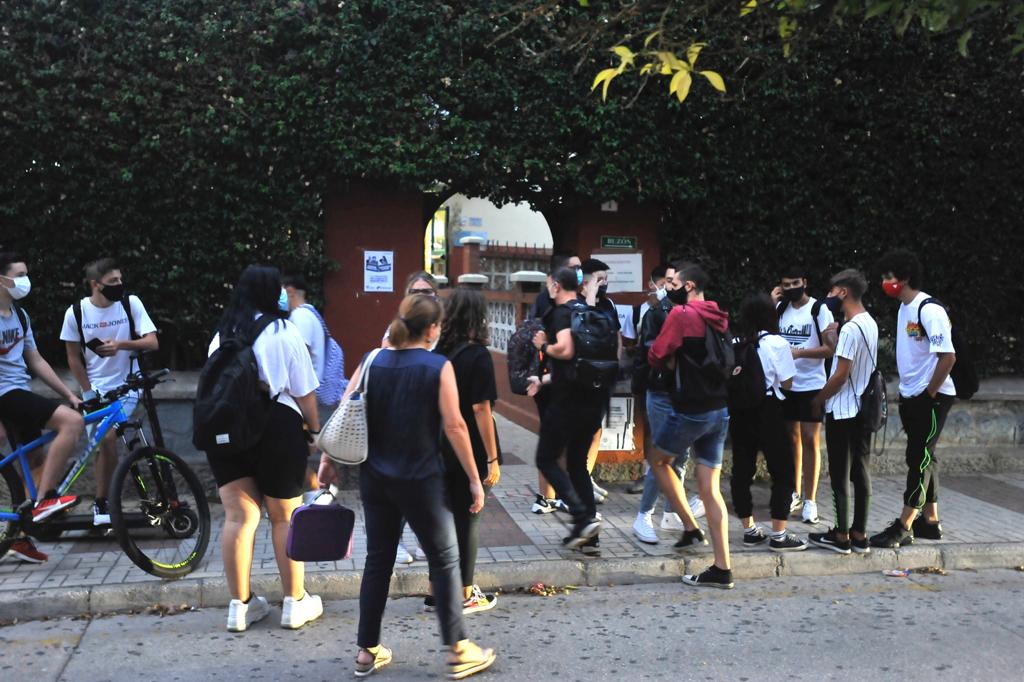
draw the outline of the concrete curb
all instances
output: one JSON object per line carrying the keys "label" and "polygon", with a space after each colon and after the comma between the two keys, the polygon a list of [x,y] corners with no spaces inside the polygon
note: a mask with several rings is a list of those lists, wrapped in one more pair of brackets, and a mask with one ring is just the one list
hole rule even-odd
{"label": "concrete curb", "polygon": [[[814,549],[799,553],[739,552],[732,554],[734,576],[738,581],[785,576],[849,575],[898,568],[938,567],[948,570],[1003,568],[1024,565],[1024,542],[933,545],[922,544],[897,550],[874,550],[869,554],[844,556]],[[171,582],[150,582],[75,588],[0,592],[0,623],[59,617],[105,614],[146,609],[155,605],[221,608],[230,600],[225,579],[221,577]],[[571,560],[533,560],[478,565],[477,579],[482,586],[509,591],[539,582],[555,585],[602,586],[678,581],[683,573],[698,573],[711,563],[712,555],[705,550],[698,554],[673,556]],[[332,600],[358,598],[361,571],[307,572],[306,585],[310,592]],[[397,569],[391,581],[391,597],[425,594],[429,585],[426,568]],[[274,600],[282,599],[277,575],[260,575],[252,578],[253,591]]]}

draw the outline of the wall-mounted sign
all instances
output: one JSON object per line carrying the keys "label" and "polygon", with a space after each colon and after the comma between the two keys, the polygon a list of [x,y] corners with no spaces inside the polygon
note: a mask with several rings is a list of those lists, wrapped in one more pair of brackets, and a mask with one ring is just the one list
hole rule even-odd
{"label": "wall-mounted sign", "polygon": [[601,248],[618,248],[634,250],[638,249],[638,238],[634,236],[613,236],[603,235],[601,238]]}
{"label": "wall-mounted sign", "polygon": [[600,207],[602,212],[618,212],[618,205],[616,201],[611,200],[601,204]]}
{"label": "wall-mounted sign", "polygon": [[394,251],[372,251],[366,250],[364,254],[364,292],[394,292]]}
{"label": "wall-mounted sign", "polygon": [[608,278],[608,293],[625,292],[642,292],[646,290],[645,283],[646,277],[643,272],[642,252],[634,253],[595,253],[591,255],[609,265]]}

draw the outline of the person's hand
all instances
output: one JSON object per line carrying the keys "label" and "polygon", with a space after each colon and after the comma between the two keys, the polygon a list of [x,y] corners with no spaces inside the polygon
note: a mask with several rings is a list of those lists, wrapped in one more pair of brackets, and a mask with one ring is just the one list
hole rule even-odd
{"label": "person's hand", "polygon": [[936,399],[938,391],[930,389],[926,389],[926,392],[929,397],[934,401]]}
{"label": "person's hand", "polygon": [[800,359],[803,353],[803,349],[796,347],[790,347],[793,359]]}
{"label": "person's hand", "polygon": [[120,343],[115,340],[104,341],[104,343],[96,348],[96,354],[102,357],[110,357],[116,354],[120,349]]}
{"label": "person's hand", "polygon": [[532,397],[537,395],[542,385],[541,379],[536,376],[531,376],[526,379],[530,383],[527,387],[527,396]]}
{"label": "person's hand", "polygon": [[783,292],[781,286],[775,286],[770,293],[772,301],[777,305],[781,300]]}
{"label": "person's hand", "polygon": [[67,397],[67,399],[73,409],[78,410],[80,405],[82,402],[80,398],[72,393]]}
{"label": "person's hand", "polygon": [[488,488],[492,488],[497,485],[500,479],[500,466],[497,460],[488,463],[488,470],[487,475],[483,482],[483,485]]}
{"label": "person's hand", "polygon": [[336,464],[325,457],[321,457],[321,460],[317,475],[320,488],[324,489],[328,488],[331,484],[337,485],[338,479]]}
{"label": "person's hand", "polygon": [[478,479],[469,483],[470,491],[473,501],[469,509],[470,513],[479,513],[484,506],[485,494],[482,483]]}
{"label": "person's hand", "polygon": [[542,329],[534,335],[533,339],[533,343],[536,349],[540,350],[543,345],[547,342],[547,338],[546,334]]}

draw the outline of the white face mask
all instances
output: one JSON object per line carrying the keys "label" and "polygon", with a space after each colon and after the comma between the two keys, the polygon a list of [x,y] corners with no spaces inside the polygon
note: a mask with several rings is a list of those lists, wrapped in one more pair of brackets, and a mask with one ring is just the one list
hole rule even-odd
{"label": "white face mask", "polygon": [[31,289],[31,283],[29,277],[27,275],[18,277],[11,278],[14,284],[13,287],[6,287],[13,300],[19,300],[27,296]]}
{"label": "white face mask", "polygon": [[667,295],[667,289],[664,287],[658,287],[655,291],[656,298],[659,302],[665,299]]}

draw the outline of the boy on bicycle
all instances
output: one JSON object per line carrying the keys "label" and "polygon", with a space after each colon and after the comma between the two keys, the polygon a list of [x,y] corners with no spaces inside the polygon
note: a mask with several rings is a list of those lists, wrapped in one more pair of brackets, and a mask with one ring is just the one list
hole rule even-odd
{"label": "boy on bicycle", "polygon": [[[80,401],[59,378],[37,349],[28,314],[14,303],[27,295],[31,287],[26,263],[16,253],[0,253],[0,419],[6,424],[9,440],[23,444],[40,437],[43,428],[58,432],[44,459],[39,452],[32,453],[30,460],[31,472],[24,472],[39,481],[38,489],[44,493],[33,509],[33,519],[37,523],[77,503],[76,496],[58,496],[56,490],[72,450],[81,436],[84,425],[83,417],[74,409]],[[45,563],[47,556],[36,549],[26,536],[15,541],[10,550],[17,558],[35,563]],[[67,407],[54,400],[30,392],[30,371],[72,405]]]}
{"label": "boy on bicycle", "polygon": [[[85,269],[85,281],[92,293],[67,309],[60,337],[65,342],[68,363],[73,375],[81,387],[85,399],[120,387],[132,369],[131,352],[157,350],[158,343],[155,326],[138,297],[126,295],[121,270],[113,258],[102,258],[88,264]],[[112,429],[101,442],[95,466],[96,496],[93,506],[93,526],[102,526],[111,524],[107,498],[113,472],[117,462],[116,434]],[[131,416],[141,398],[138,392],[132,392],[121,398],[125,414]]]}

